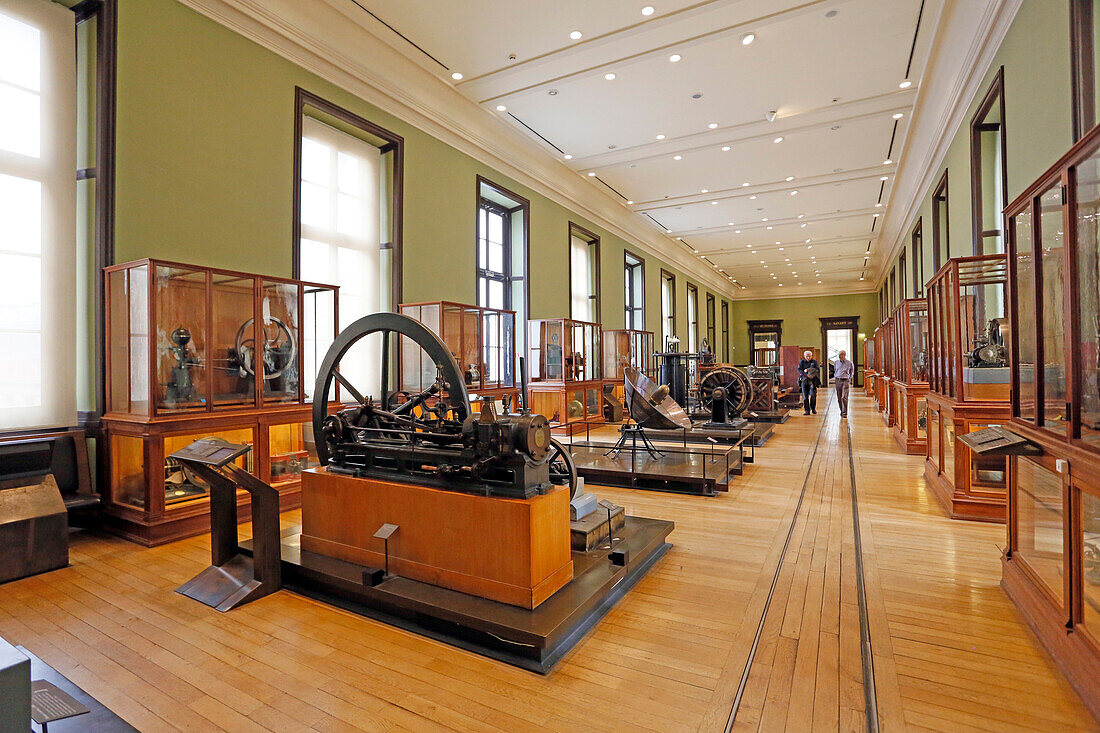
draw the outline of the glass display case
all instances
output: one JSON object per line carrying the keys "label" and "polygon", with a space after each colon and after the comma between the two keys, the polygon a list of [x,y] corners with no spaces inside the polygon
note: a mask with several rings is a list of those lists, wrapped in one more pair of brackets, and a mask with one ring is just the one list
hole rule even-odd
{"label": "glass display case", "polygon": [[874,395],[875,386],[874,383],[877,373],[875,366],[875,335],[874,333],[863,341],[863,353],[864,375],[863,384],[864,394],[869,397]]}
{"label": "glass display case", "polygon": [[657,379],[657,373],[653,332],[628,329],[606,330],[602,332],[604,378],[607,383],[605,387],[611,397],[621,403],[626,414],[624,377],[626,367],[633,367],[651,379]]}
{"label": "glass display case", "polygon": [[894,324],[894,344],[896,372],[891,387],[893,394],[891,401],[896,415],[894,438],[908,454],[921,455],[926,453],[927,428],[928,356],[929,343],[928,320],[928,301],[924,299],[908,299],[899,304],[892,317]]}
{"label": "glass display case", "polygon": [[874,395],[877,410],[882,411],[886,405],[885,376],[884,366],[885,360],[885,333],[884,326],[880,324],[875,330],[872,336],[874,361],[873,366],[875,374]]}
{"label": "glass display case", "polygon": [[318,366],[337,333],[337,289],[333,286],[156,260],[142,260],[105,268],[107,412],[102,419],[105,437],[101,451],[105,524],[114,531],[143,544],[155,544],[208,530],[208,486],[167,456],[199,438],[215,436],[254,447],[240,462],[250,472],[280,488],[283,508],[297,505],[300,471],[317,462],[311,434],[311,399]]}
{"label": "glass display case", "polygon": [[1011,334],[1008,344],[1012,389],[1010,429],[1027,440],[1038,455],[1012,456],[1008,468],[1009,504],[1009,546],[1002,558],[1003,586],[1094,715],[1100,716],[1100,597],[1100,128],[1096,126],[1006,208]]}
{"label": "glass display case", "polygon": [[881,384],[881,401],[879,405],[880,413],[887,427],[893,427],[896,422],[896,407],[894,403],[894,397],[893,382],[895,378],[896,347],[895,328],[895,319],[890,315],[882,324],[880,334],[880,343],[882,351],[882,369],[879,376]]}
{"label": "glass display case", "polygon": [[[507,404],[510,410],[518,409],[518,388],[516,372],[516,313],[512,311],[441,301],[400,304],[399,312],[418,320],[438,335],[448,347],[461,368],[474,411],[484,399]],[[436,378],[435,366],[424,351],[409,339],[401,338],[400,390],[415,394],[429,388]]]}
{"label": "glass display case", "polygon": [[602,399],[604,379],[604,358],[601,324],[568,319],[528,320],[528,355],[529,383],[528,387],[531,411],[546,416],[555,432],[570,434],[583,429],[586,424],[604,422]]}
{"label": "glass display case", "polygon": [[926,398],[930,429],[933,425],[939,434],[928,437],[925,470],[926,480],[952,518],[1005,522],[1007,499],[1007,469],[1005,457],[977,457],[957,436],[1008,422],[1010,415],[1010,375],[1006,288],[1008,280],[1007,255],[997,254],[949,259],[928,283],[928,392]]}

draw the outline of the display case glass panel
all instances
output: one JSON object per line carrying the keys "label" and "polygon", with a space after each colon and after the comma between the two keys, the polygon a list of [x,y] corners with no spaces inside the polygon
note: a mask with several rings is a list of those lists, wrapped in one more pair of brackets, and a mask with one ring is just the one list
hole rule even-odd
{"label": "display case glass panel", "polygon": [[1094,638],[1100,639],[1100,496],[1087,492],[1081,492],[1081,545],[1083,553],[1082,562],[1082,584],[1083,618],[1084,623]]}
{"label": "display case glass panel", "polygon": [[[443,301],[423,303],[408,303],[399,305],[399,312],[419,321],[438,336],[448,347],[464,376],[464,382],[469,393],[476,394],[495,389],[515,389],[515,312]],[[411,393],[423,391],[433,384],[437,376],[434,362],[411,339],[400,337],[401,371],[400,388]]]}
{"label": "display case glass panel", "polygon": [[568,382],[598,380],[603,378],[603,353],[601,347],[601,330],[599,324],[567,319],[548,319],[528,321],[528,351],[532,382]]}
{"label": "display case glass panel", "polygon": [[213,377],[214,407],[252,406],[256,402],[255,384],[251,376],[254,372],[254,352],[238,347],[246,341],[254,340],[253,318],[255,294],[255,278],[232,273],[215,272],[212,276],[212,341],[215,351]]}
{"label": "display case glass panel", "polygon": [[110,363],[117,366],[109,371],[110,411],[138,415],[148,415],[150,410],[149,317],[148,306],[149,266],[142,265],[107,273],[108,292],[108,347]]}
{"label": "display case glass panel", "polygon": [[304,423],[290,423],[269,426],[269,472],[271,485],[278,486],[300,480],[302,471],[319,464],[311,421]]}
{"label": "display case glass panel", "polygon": [[146,489],[144,469],[144,441],[139,437],[124,435],[114,435],[110,437],[111,457],[111,472],[116,502],[130,506],[144,508],[146,500]]}
{"label": "display case glass panel", "polygon": [[916,399],[916,408],[917,414],[916,425],[918,438],[926,438],[928,430],[928,407],[926,398],[921,396]]}
{"label": "display case glass panel", "polygon": [[938,410],[929,410],[928,415],[928,457],[938,470],[941,465],[941,436],[940,413]]}
{"label": "display case glass panel", "polygon": [[913,300],[909,304],[908,352],[909,364],[909,383],[928,383],[928,308],[926,300]]}
{"label": "display case glass panel", "polygon": [[954,419],[946,415],[941,415],[942,425],[942,436],[943,444],[942,448],[943,460],[941,471],[953,484],[955,475],[955,450],[956,428]]}
{"label": "display case glass panel", "polygon": [[261,288],[261,313],[256,335],[257,341],[252,344],[245,343],[245,349],[252,348],[257,366],[256,372],[262,382],[262,395],[265,403],[296,402],[299,398],[299,345],[300,326],[299,319],[299,286],[294,283],[263,281]]}
{"label": "display case glass panel", "polygon": [[1063,528],[1064,508],[1062,483],[1060,475],[1025,457],[1019,457],[1017,461],[1016,499],[1017,543],[1014,555],[1026,563],[1061,606],[1064,602],[1064,567]]}
{"label": "display case glass panel", "polygon": [[1080,437],[1089,444],[1100,445],[1100,151],[1093,150],[1078,166],[1072,191],[1076,206],[1076,237],[1077,277],[1076,286],[1080,328],[1080,345],[1077,351],[1080,361]]}
{"label": "display case glass panel", "polygon": [[301,375],[304,401],[312,402],[318,370],[337,333],[336,293],[335,289],[319,285],[306,284],[303,290],[303,320],[301,332],[302,348],[302,360]]}
{"label": "display case glass panel", "polygon": [[[1007,458],[972,455],[971,466],[971,486],[980,488],[985,491],[1004,492],[1007,486]],[[972,433],[999,425],[995,423],[968,423],[968,432]]]}
{"label": "display case glass panel", "polygon": [[624,379],[626,367],[631,366],[648,376],[653,377],[654,334],[652,332],[626,329],[604,331],[602,335],[603,349],[603,378],[620,382]]}
{"label": "display case glass panel", "polygon": [[156,408],[158,412],[172,412],[205,409],[207,397],[206,363],[207,351],[207,272],[197,269],[167,265],[155,265],[154,270],[154,354],[156,370]]}
{"label": "display case glass panel", "polygon": [[1043,426],[1052,431],[1064,435],[1068,435],[1068,425],[1066,379],[1066,329],[1064,321],[1064,242],[1062,218],[1062,186],[1058,185],[1039,196],[1042,288],[1042,298],[1043,412]]}
{"label": "display case glass panel", "polygon": [[[170,457],[175,452],[202,438],[217,437],[235,444],[255,445],[253,428],[241,428],[224,430],[168,435],[164,436],[164,489],[166,506],[202,497],[208,496],[210,487],[208,483],[183,464]],[[235,460],[236,464],[253,473],[253,455],[251,451]]]}
{"label": "display case glass panel", "polygon": [[[1032,211],[1028,209],[1011,218],[1011,224],[1015,246],[1015,279],[1014,298],[1019,318],[1034,316],[1035,290],[1035,268],[1032,235]],[[1017,330],[1018,388],[1018,413],[1021,419],[1036,423],[1036,370],[1037,354],[1035,329],[1028,327]]]}

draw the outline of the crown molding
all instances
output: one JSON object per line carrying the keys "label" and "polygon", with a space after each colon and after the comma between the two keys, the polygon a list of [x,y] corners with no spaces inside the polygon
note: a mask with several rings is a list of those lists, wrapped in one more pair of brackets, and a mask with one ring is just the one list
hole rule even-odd
{"label": "crown molding", "polygon": [[700,264],[687,247],[667,236],[650,221],[631,212],[601,184],[576,173],[505,120],[471,101],[442,78],[442,69],[436,74],[378,36],[385,27],[350,3],[322,0],[306,4],[295,0],[178,0],[181,4],[434,137],[624,239],[630,247],[657,258],[725,297],[736,298],[733,284]]}
{"label": "crown molding", "polygon": [[937,18],[927,66],[917,96],[895,177],[891,204],[885,215],[879,240],[889,248],[877,247],[873,281],[877,290],[885,280],[888,269],[907,242],[910,227],[923,203],[924,196],[941,176],[942,165],[993,60],[1024,0],[947,0]]}

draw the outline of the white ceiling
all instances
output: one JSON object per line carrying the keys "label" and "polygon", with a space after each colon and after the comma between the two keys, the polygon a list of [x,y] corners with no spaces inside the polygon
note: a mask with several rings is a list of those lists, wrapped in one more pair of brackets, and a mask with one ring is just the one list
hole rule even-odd
{"label": "white ceiling", "polygon": [[[876,253],[878,228],[874,213],[885,214],[929,46],[928,27],[914,38],[922,0],[599,0],[355,0],[409,41],[403,52],[512,125],[598,187],[608,186],[621,197],[622,205],[742,286],[741,297],[768,297],[873,289],[872,272],[864,266],[866,252]],[[937,17],[943,0],[924,0],[924,18]],[[747,33],[756,34],[751,45],[741,43]],[[648,3],[656,12],[646,17],[641,11]],[[777,111],[774,122],[764,119],[767,111]],[[907,77],[913,86],[898,88]]]}

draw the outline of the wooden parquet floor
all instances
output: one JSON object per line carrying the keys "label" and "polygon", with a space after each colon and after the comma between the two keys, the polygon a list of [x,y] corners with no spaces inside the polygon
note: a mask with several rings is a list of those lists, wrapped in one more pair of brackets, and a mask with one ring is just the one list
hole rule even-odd
{"label": "wooden parquet floor", "polygon": [[[207,536],[149,550],[96,532],[74,534],[70,568],[0,586],[0,635],[31,650],[141,730],[590,731],[721,731],[726,726],[804,481],[805,491],[734,724],[734,730],[862,730],[866,727],[846,429],[834,408],[817,416],[792,415],[726,494],[712,498],[601,488],[596,491],[637,514],[675,520],[674,548],[547,677],[526,672],[283,591],[224,615],[172,592],[209,562]],[[878,711],[882,730],[997,731],[1100,730],[998,586],[1004,527],[947,520],[922,480],[922,459],[901,454],[868,399],[859,395],[850,412]],[[295,512],[283,516],[287,525],[299,521]]]}

